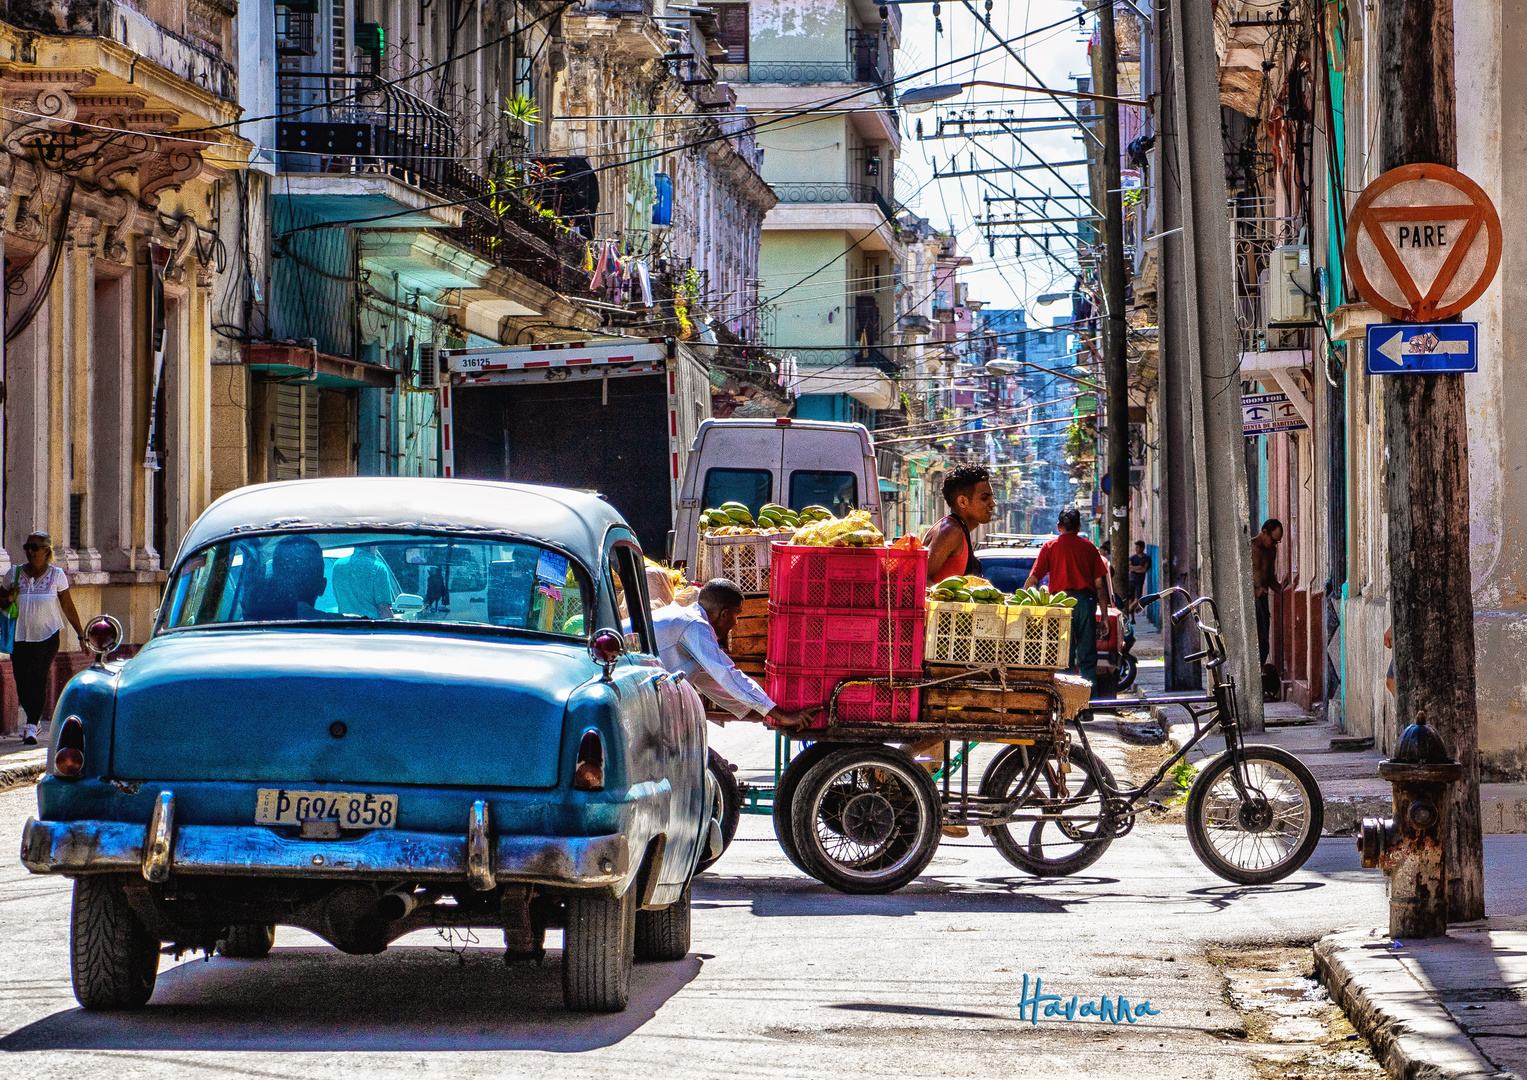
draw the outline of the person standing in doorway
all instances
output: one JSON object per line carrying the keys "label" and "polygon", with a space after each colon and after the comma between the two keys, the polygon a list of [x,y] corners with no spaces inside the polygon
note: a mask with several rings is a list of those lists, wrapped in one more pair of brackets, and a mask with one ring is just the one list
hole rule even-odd
{"label": "person standing in doorway", "polygon": [[24,744],[37,744],[39,725],[43,722],[49,678],[53,661],[60,647],[60,636],[66,620],[82,643],[84,632],[69,590],[69,582],[64,572],[53,564],[53,551],[50,538],[46,533],[32,533],[24,541],[25,562],[14,568],[0,587],[0,607],[8,607],[14,599],[18,608],[14,645],[11,657],[18,700],[25,715]]}
{"label": "person standing in doorway", "polygon": [[995,514],[996,504],[988,470],[978,466],[963,465],[950,470],[945,477],[942,489],[949,512],[925,533],[921,541],[928,550],[928,580],[930,584],[952,576],[981,574],[981,564],[975,557],[971,531],[990,522]]}
{"label": "person standing in doorway", "polygon": [[1252,566],[1260,666],[1265,668],[1270,650],[1271,596],[1273,592],[1281,593],[1286,584],[1276,579],[1276,563],[1277,547],[1284,535],[1284,528],[1278,519],[1268,519],[1251,542]]}
{"label": "person standing in doorway", "polygon": [[1135,553],[1130,556],[1128,563],[1131,607],[1130,612],[1130,622],[1134,625],[1139,608],[1138,602],[1145,593],[1146,581],[1152,566],[1151,558],[1146,551],[1145,541],[1135,541]]}
{"label": "person standing in doorway", "polygon": [[1034,588],[1048,575],[1048,587],[1051,592],[1063,591],[1078,600],[1072,611],[1071,651],[1069,666],[1090,681],[1095,681],[1097,656],[1095,616],[1100,607],[1106,614],[1109,598],[1107,566],[1093,543],[1079,535],[1080,513],[1073,506],[1060,511],[1058,522],[1059,535],[1042,546],[1025,584],[1025,588]]}

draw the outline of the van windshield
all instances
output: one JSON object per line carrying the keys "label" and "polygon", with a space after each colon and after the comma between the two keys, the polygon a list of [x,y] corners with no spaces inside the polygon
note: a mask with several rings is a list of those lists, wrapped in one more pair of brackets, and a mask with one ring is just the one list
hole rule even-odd
{"label": "van windshield", "polygon": [[323,621],[379,621],[442,625],[506,627],[583,637],[585,612],[594,598],[586,571],[563,554],[533,543],[422,531],[374,533],[334,530],[293,532],[235,538],[214,543],[185,559],[168,586],[163,627],[171,630],[214,625]]}

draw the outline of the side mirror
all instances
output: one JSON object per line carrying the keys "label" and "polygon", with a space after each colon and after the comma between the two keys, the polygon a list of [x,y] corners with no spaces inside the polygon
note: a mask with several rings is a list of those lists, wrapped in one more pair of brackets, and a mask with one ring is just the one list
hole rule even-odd
{"label": "side mirror", "polygon": [[120,623],[114,617],[103,614],[97,616],[89,622],[85,628],[85,645],[94,654],[97,664],[103,663],[106,656],[115,650],[121,643],[123,635]]}
{"label": "side mirror", "polygon": [[589,640],[589,650],[593,659],[604,667],[604,679],[608,681],[615,663],[625,651],[624,640],[618,631],[608,628],[601,628],[591,634]]}
{"label": "side mirror", "polygon": [[393,599],[391,606],[394,612],[404,616],[415,615],[423,610],[425,606],[423,598],[416,594],[401,593]]}

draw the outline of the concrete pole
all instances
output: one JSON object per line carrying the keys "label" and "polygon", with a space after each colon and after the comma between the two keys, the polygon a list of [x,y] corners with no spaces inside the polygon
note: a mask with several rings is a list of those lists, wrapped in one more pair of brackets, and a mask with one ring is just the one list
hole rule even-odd
{"label": "concrete pole", "polygon": [[[1173,45],[1167,13],[1162,12],[1157,21],[1160,96],[1157,103],[1155,191],[1160,282],[1158,288],[1159,327],[1160,497],[1166,516],[1159,555],[1161,587],[1177,586],[1199,596],[1198,487],[1193,446],[1201,444],[1195,437],[1193,374],[1189,367],[1189,318],[1185,296],[1185,263],[1180,194],[1183,187],[1180,144],[1174,114],[1177,83],[1171,78]],[[1169,618],[1170,603],[1159,605],[1166,647],[1165,689],[1172,692],[1203,688],[1202,664],[1181,659],[1197,650],[1196,636],[1190,626],[1172,624]]]}
{"label": "concrete pole", "polygon": [[1176,127],[1181,134],[1177,148],[1181,185],[1185,294],[1188,317],[1188,362],[1194,408],[1202,417],[1202,439],[1195,439],[1202,588],[1216,600],[1238,695],[1243,730],[1255,734],[1265,730],[1253,610],[1248,523],[1244,513],[1246,486],[1239,366],[1240,337],[1233,304],[1234,269],[1227,207],[1217,63],[1211,7],[1208,0],[1170,0]]}
{"label": "concrete pole", "polygon": [[1129,461],[1129,401],[1126,347],[1128,328],[1125,312],[1125,263],[1124,256],[1119,105],[1117,99],[1117,46],[1113,3],[1107,3],[1097,9],[1100,42],[1096,64],[1098,93],[1111,100],[1103,101],[1104,139],[1102,168],[1105,241],[1103,276],[1104,381],[1106,394],[1106,435],[1109,484],[1107,537],[1111,563],[1112,589],[1120,606],[1129,595],[1128,562],[1131,552]]}

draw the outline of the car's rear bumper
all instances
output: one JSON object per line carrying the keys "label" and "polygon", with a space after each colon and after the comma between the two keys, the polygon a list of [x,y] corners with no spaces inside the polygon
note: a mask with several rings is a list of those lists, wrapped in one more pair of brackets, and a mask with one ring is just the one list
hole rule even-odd
{"label": "car's rear bumper", "polygon": [[100,820],[27,822],[21,844],[21,861],[34,874],[140,873],[150,881],[165,881],[172,875],[197,875],[467,882],[479,890],[508,881],[579,887],[618,885],[632,872],[628,839],[621,834],[580,837],[505,835],[490,838],[486,821],[457,835],[380,829],[335,840],[301,839],[267,826],[179,826],[158,816],[149,824]]}

